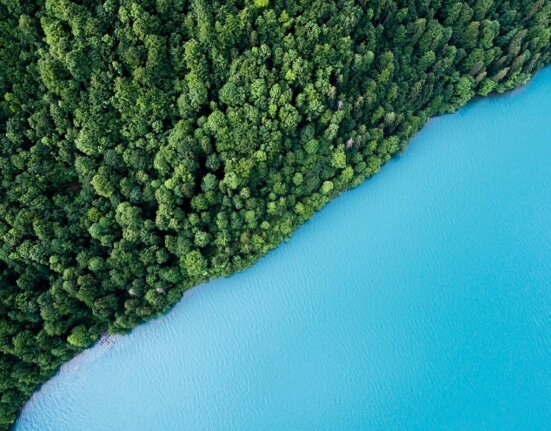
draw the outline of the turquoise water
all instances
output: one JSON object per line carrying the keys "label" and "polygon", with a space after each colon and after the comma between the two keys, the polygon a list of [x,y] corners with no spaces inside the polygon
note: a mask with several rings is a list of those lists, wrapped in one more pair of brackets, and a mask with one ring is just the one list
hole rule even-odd
{"label": "turquoise water", "polygon": [[169,315],[134,330],[130,336],[114,337],[114,347],[96,346],[71,361],[29,401],[15,427],[17,431],[61,431],[374,430],[548,430],[551,426],[551,68],[547,68],[525,87],[508,95],[476,101],[456,114],[433,119],[412,142],[407,152],[387,165],[379,175],[328,205],[283,245],[243,273],[192,289]]}

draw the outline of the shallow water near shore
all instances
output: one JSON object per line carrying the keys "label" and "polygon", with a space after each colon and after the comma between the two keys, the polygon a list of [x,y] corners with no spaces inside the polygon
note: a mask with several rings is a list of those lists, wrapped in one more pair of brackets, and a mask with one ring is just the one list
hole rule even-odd
{"label": "shallow water near shore", "polygon": [[20,431],[164,431],[377,430],[548,430],[551,423],[551,66],[539,73],[528,85],[507,95],[475,101],[457,113],[433,119],[411,142],[408,150],[366,183],[334,200],[295,233],[291,239],[244,272],[194,288],[168,315],[136,328],[130,335],[113,337],[113,346],[99,344],[72,360],[28,402],[13,429]]}

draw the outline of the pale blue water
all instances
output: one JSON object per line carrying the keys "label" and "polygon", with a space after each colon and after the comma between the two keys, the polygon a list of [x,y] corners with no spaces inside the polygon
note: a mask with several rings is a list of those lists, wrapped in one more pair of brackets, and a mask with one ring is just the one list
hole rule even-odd
{"label": "pale blue water", "polygon": [[193,289],[169,315],[136,329],[130,336],[117,338],[113,349],[97,346],[70,362],[28,402],[15,428],[19,431],[162,431],[380,430],[551,430],[551,68],[545,69],[526,87],[504,96],[474,102],[456,114],[431,120],[401,157],[389,163],[378,176],[329,204],[286,243],[243,273]]}

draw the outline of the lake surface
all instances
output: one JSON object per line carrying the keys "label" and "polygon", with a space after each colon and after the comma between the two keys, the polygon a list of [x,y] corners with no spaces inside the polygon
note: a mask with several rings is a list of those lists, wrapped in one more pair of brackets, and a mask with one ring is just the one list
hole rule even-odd
{"label": "lake surface", "polygon": [[333,201],[283,245],[245,272],[192,289],[169,315],[135,329],[129,336],[114,338],[114,347],[96,346],[71,361],[28,402],[14,429],[18,431],[95,431],[444,430],[548,430],[551,426],[551,68],[545,69],[524,88],[507,95],[477,101],[453,115],[432,119],[412,142],[407,152],[384,167],[383,171],[358,188]]}

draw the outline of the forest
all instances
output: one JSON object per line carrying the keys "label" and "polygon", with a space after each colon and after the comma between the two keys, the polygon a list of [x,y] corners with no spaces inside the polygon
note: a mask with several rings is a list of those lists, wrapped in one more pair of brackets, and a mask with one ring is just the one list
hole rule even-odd
{"label": "forest", "polygon": [[330,200],[376,173],[387,160],[405,149],[409,140],[432,116],[453,112],[473,98],[519,87],[551,60],[550,0],[0,0],[0,430],[8,430],[26,400],[66,361],[94,343],[104,333],[122,333],[169,310],[191,286],[245,269],[281,242]]}

